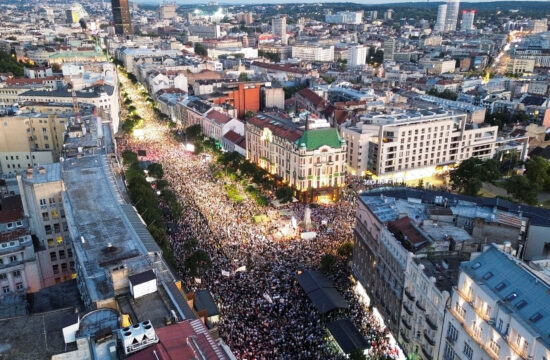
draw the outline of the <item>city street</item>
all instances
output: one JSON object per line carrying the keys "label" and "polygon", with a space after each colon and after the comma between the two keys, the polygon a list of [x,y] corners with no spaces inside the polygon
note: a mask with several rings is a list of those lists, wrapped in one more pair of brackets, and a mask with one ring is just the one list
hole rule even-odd
{"label": "city street", "polygon": [[[212,174],[212,168],[215,164],[212,158],[186,154],[180,144],[173,139],[167,125],[160,123],[141,96],[137,87],[121,74],[120,80],[136,107],[136,112],[146,120],[141,128],[119,145],[119,150],[144,150],[148,153],[145,159],[162,164],[168,181],[184,207],[184,216],[177,221],[177,231],[170,235],[171,245],[178,263],[178,270],[188,291],[207,289],[211,291],[221,311],[219,333],[239,359],[337,359],[336,351],[328,341],[324,323],[335,319],[350,317],[372,345],[371,354],[396,356],[396,351],[389,343],[384,330],[373,313],[360,302],[345,259],[340,259],[329,276],[339,291],[350,304],[350,308],[331,313],[324,318],[320,316],[294,279],[299,270],[318,267],[321,256],[327,253],[335,253],[341,243],[353,240],[355,206],[354,193],[349,193],[337,204],[312,209],[312,221],[318,238],[306,240],[296,237],[281,241],[273,239],[273,230],[277,225],[276,219],[277,210],[269,206],[262,209],[250,198],[239,204],[233,202],[227,197],[224,186],[232,180],[226,178],[216,179]],[[189,276],[183,264],[190,251],[188,244],[193,239],[198,241],[197,247],[208,252],[212,261],[212,268],[198,278]],[[304,205],[296,203],[284,207],[299,219],[304,217]],[[253,221],[253,215],[273,214],[267,222],[258,224]]]}

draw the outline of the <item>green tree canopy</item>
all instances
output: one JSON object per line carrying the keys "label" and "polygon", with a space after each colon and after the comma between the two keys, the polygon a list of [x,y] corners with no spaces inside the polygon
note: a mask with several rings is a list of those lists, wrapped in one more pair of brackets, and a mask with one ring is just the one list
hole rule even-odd
{"label": "green tree canopy", "polygon": [[195,54],[199,55],[200,56],[207,56],[207,51],[205,47],[204,47],[202,43],[196,42],[194,44],[194,50]]}
{"label": "green tree canopy", "polygon": [[538,202],[537,198],[538,192],[540,188],[536,184],[530,183],[526,176],[515,175],[506,180],[505,185],[505,189],[516,199],[524,203],[531,205],[536,205]]}
{"label": "green tree canopy", "polygon": [[495,181],[501,177],[498,161],[491,159],[484,161],[478,158],[471,158],[464,161],[454,170],[450,173],[451,184],[452,188],[462,192],[467,195],[476,196],[481,188],[483,182],[488,181]]}
{"label": "green tree canopy", "polygon": [[157,163],[152,163],[147,168],[149,175],[157,179],[162,179],[164,174],[163,168],[161,164]]}
{"label": "green tree canopy", "polygon": [[540,188],[550,189],[550,162],[544,158],[539,156],[535,156],[526,161],[525,166],[526,170],[525,175],[530,182]]}
{"label": "green tree canopy", "polygon": [[202,137],[202,129],[200,125],[201,124],[196,124],[189,126],[186,130],[186,135],[189,140],[193,141],[198,139]]}

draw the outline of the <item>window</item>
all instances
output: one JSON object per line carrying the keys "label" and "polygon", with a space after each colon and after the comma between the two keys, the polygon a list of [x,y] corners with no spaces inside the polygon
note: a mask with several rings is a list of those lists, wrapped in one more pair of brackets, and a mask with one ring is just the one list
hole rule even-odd
{"label": "window", "polygon": [[534,322],[534,323],[538,321],[543,317],[541,313],[537,312],[534,314],[528,319],[533,322]]}
{"label": "window", "polygon": [[10,292],[10,290],[9,286],[3,286],[2,289],[4,294],[6,294]]}
{"label": "window", "polygon": [[451,324],[449,324],[449,327],[447,333],[447,338],[453,342],[456,341],[456,340],[458,336],[458,332],[456,328]]}
{"label": "window", "polygon": [[7,279],[7,275],[6,273],[2,273],[1,275],[0,273],[0,280],[5,280]]}
{"label": "window", "polygon": [[471,360],[473,357],[473,350],[465,341],[464,344],[464,348],[463,353],[467,358],[467,359]]}
{"label": "window", "polygon": [[56,234],[61,232],[60,224],[59,223],[55,223],[57,224],[54,224],[54,231]]}
{"label": "window", "polygon": [[55,261],[57,260],[57,256],[56,252],[50,252],[50,259],[51,261]]}
{"label": "window", "polygon": [[487,280],[493,277],[493,273],[489,271],[489,273],[488,271],[485,275],[484,273],[483,279],[486,280]]}
{"label": "window", "polygon": [[59,216],[58,211],[56,210],[52,210],[51,213],[52,219],[57,219]]}
{"label": "window", "polygon": [[23,290],[23,284],[22,282],[18,282],[17,284],[16,282],[16,289],[19,290]]}
{"label": "window", "polygon": [[9,257],[10,261],[10,262],[14,262],[17,261],[17,256],[13,255]]}
{"label": "window", "polygon": [[44,229],[45,229],[46,234],[52,234],[52,229],[51,225],[45,225]]}
{"label": "window", "polygon": [[500,350],[500,346],[498,345],[496,341],[492,340],[489,343],[489,348],[494,354],[499,355]]}
{"label": "window", "polygon": [[523,299],[519,301],[515,306],[518,310],[521,309],[527,305],[527,302]]}
{"label": "window", "polygon": [[49,220],[49,216],[48,212],[44,212],[43,211],[42,216],[43,221],[47,221]]}
{"label": "window", "polygon": [[475,270],[481,267],[481,263],[479,262],[474,263],[471,267],[471,268]]}
{"label": "window", "polygon": [[58,274],[59,272],[59,265],[56,264],[52,266],[52,269],[54,274]]}
{"label": "window", "polygon": [[50,247],[54,246],[54,242],[53,238],[49,238],[48,240],[47,238],[48,247]]}
{"label": "window", "polygon": [[64,272],[68,271],[67,270],[67,263],[62,263],[61,266],[61,270]]}
{"label": "window", "polygon": [[495,288],[497,291],[501,291],[502,290],[507,286],[504,282],[500,282]]}
{"label": "window", "polygon": [[518,296],[519,295],[515,292],[510,293],[507,297],[506,295],[505,299],[507,301],[511,301],[517,298]]}
{"label": "window", "polygon": [[73,256],[72,250],[70,247],[68,250],[67,248],[67,253],[69,258],[72,258]]}
{"label": "window", "polygon": [[63,237],[61,236],[57,236],[56,240],[58,244],[63,244]]}
{"label": "window", "polygon": [[13,270],[13,276],[16,277],[21,277],[21,272],[19,270],[15,270],[14,272]]}
{"label": "window", "polygon": [[59,250],[59,258],[61,259],[65,259],[65,251],[63,250]]}

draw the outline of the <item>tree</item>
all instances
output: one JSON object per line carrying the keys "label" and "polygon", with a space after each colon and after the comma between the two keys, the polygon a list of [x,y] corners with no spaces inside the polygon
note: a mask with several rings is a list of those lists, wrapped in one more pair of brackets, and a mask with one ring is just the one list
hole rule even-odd
{"label": "tree", "polygon": [[15,56],[3,51],[0,51],[0,73],[4,73],[11,72],[15,76],[24,76],[24,67],[22,64],[18,63]]}
{"label": "tree", "polygon": [[541,188],[550,188],[550,164],[547,160],[542,157],[538,156],[534,156],[528,160],[525,164],[526,171],[525,172],[525,177],[533,184]]}
{"label": "tree", "polygon": [[122,152],[122,157],[124,164],[129,165],[130,165],[133,163],[137,163],[138,161],[138,159],[137,154],[129,150],[126,150]]}
{"label": "tree", "polygon": [[362,349],[358,349],[354,351],[349,355],[349,360],[367,360],[367,358]]}
{"label": "tree", "polygon": [[476,196],[481,188],[483,181],[496,181],[500,176],[499,163],[492,159],[486,161],[473,157],[475,158],[470,158],[464,161],[454,170],[450,173],[451,185],[454,190],[458,190],[470,196]]}
{"label": "tree", "polygon": [[200,124],[196,124],[189,126],[186,130],[186,134],[188,139],[192,141],[199,139],[203,136],[202,131]]}
{"label": "tree", "polygon": [[195,54],[199,55],[200,56],[207,56],[207,51],[205,47],[200,43],[199,42],[195,42],[194,45],[194,50]]}
{"label": "tree", "polygon": [[157,179],[162,179],[164,174],[163,168],[161,164],[157,163],[152,163],[147,168],[149,175]]}
{"label": "tree", "polygon": [[331,272],[333,268],[337,261],[337,259],[334,255],[330,254],[326,254],[321,257],[320,262],[320,267],[322,271],[327,272]]}
{"label": "tree", "polygon": [[353,253],[354,244],[350,241],[346,241],[339,246],[337,250],[338,255],[339,255],[345,258],[349,258]]}
{"label": "tree", "polygon": [[518,200],[524,203],[531,205],[536,205],[538,202],[537,198],[538,192],[540,188],[535,184],[529,182],[525,176],[515,175],[506,180],[505,185],[505,189]]}
{"label": "tree", "polygon": [[209,254],[205,251],[201,249],[197,249],[192,255],[185,259],[184,265],[189,271],[192,276],[196,276],[207,270],[211,267],[211,260]]}
{"label": "tree", "polygon": [[278,188],[275,195],[278,200],[282,203],[286,203],[292,201],[293,191],[290,187],[286,186],[282,187]]}
{"label": "tree", "polygon": [[241,72],[239,76],[239,81],[249,81],[248,75],[247,73]]}

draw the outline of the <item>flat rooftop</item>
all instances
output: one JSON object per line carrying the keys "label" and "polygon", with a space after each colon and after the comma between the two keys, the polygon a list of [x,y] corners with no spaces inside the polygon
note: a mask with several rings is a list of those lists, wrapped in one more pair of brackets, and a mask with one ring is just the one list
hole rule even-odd
{"label": "flat rooftop", "polygon": [[107,299],[114,296],[113,288],[110,279],[109,270],[125,265],[131,273],[143,271],[151,267],[148,258],[146,249],[139,237],[124,214],[119,202],[120,196],[111,185],[104,169],[108,166],[104,155],[89,155],[78,158],[67,159],[63,164],[63,177],[66,187],[64,199],[66,212],[75,251],[75,258],[80,264],[84,272],[86,285],[91,298],[97,300]]}
{"label": "flat rooftop", "polygon": [[22,172],[22,176],[23,180],[29,183],[36,184],[40,184],[58,181],[61,181],[61,167],[60,163],[52,163],[50,164],[46,164],[34,166],[32,169],[32,176],[30,171],[26,171]]}
{"label": "flat rooftop", "polygon": [[429,109],[413,110],[411,109],[388,114],[377,112],[372,112],[361,117],[361,121],[366,124],[385,125],[396,125],[417,123],[433,121],[451,120],[460,115],[438,108],[436,109]]}
{"label": "flat rooftop", "polygon": [[[65,348],[61,327],[63,319],[74,313],[74,308],[69,308],[39,314],[29,315],[0,320],[0,326],[10,331],[4,331],[0,343],[0,357],[7,359],[30,360],[50,360],[52,355],[64,352]],[[73,350],[70,346],[66,350]]]}
{"label": "flat rooftop", "polygon": [[424,272],[428,277],[432,277],[436,279],[435,286],[441,291],[447,291],[450,295],[452,289],[458,282],[459,271],[461,263],[468,260],[468,256],[450,255],[446,254],[442,255],[435,254],[434,256],[416,257],[413,260],[418,264],[424,265]]}

